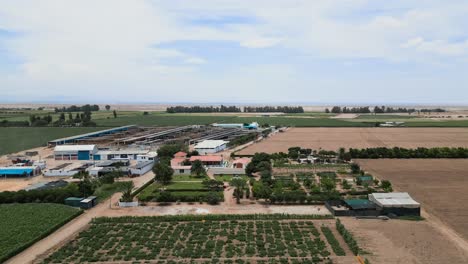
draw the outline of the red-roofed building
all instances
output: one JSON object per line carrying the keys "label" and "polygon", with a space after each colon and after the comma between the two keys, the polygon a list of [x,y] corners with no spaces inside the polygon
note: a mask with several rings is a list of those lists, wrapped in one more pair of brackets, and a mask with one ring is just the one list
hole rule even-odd
{"label": "red-roofed building", "polygon": [[200,160],[204,166],[220,167],[223,166],[223,157],[221,156],[209,155],[205,155],[207,156],[194,156],[190,157],[189,161],[192,162],[196,160]]}
{"label": "red-roofed building", "polygon": [[185,160],[186,162],[186,158],[175,158],[171,159],[171,166],[182,166],[184,162]]}
{"label": "red-roofed building", "polygon": [[187,157],[187,153],[181,151],[179,152],[178,152],[174,154],[174,158],[183,158]]}
{"label": "red-roofed building", "polygon": [[250,158],[243,157],[245,158],[241,158],[237,159],[233,162],[233,166],[234,168],[245,169],[247,165],[248,164],[252,161],[251,160]]}

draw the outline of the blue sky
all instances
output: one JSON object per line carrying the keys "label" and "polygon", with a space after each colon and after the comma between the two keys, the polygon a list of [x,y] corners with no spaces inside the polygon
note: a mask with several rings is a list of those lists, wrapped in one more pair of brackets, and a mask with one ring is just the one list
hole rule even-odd
{"label": "blue sky", "polygon": [[392,1],[374,0],[258,0],[246,1],[224,0],[171,1],[132,0],[71,1],[65,0],[0,0],[0,102],[101,102],[105,103],[134,102],[158,103],[173,102],[208,103],[297,103],[320,104],[344,103],[353,104],[467,104],[468,100],[468,25],[468,2],[459,0],[436,1],[428,0],[398,0]]}

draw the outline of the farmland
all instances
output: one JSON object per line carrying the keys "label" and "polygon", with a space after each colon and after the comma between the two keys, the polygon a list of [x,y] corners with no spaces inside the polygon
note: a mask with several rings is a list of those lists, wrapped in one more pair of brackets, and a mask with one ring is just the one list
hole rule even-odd
{"label": "farmland", "polygon": [[[283,263],[289,260],[293,263],[329,263],[326,257],[336,258],[319,227],[324,224],[328,229],[333,227],[334,220],[316,220],[314,216],[297,216],[274,215],[263,215],[225,216],[209,215],[205,216],[138,217],[106,218],[99,218],[94,220],[88,229],[80,233],[77,237],[45,259],[42,263],[115,262],[129,261],[138,262],[157,260],[161,263],[193,263],[194,259],[198,263]],[[333,241],[334,248],[342,248],[348,246],[343,242]],[[354,259],[351,255],[342,258]],[[340,255],[346,254],[340,250]]]}
{"label": "farmland", "polygon": [[11,153],[15,153],[19,151],[25,150],[45,145],[47,141],[54,139],[100,130],[104,128],[89,127],[71,128],[49,127],[5,127],[0,127],[0,155]]}
{"label": "farmland", "polygon": [[409,192],[418,201],[422,203],[422,207],[429,213],[434,215],[452,228],[460,234],[466,239],[468,239],[468,216],[463,212],[468,212],[468,179],[467,174],[468,160],[464,159],[460,160],[447,160],[440,159],[436,160],[359,160],[359,164],[367,171],[382,179],[389,179],[397,190]]}
{"label": "farmland", "polygon": [[280,152],[287,152],[289,147],[301,146],[302,148],[306,148],[332,150],[337,151],[340,147],[349,148],[393,147],[395,146],[408,148],[427,147],[468,147],[468,129],[464,128],[433,128],[429,129],[423,128],[292,128],[284,132],[276,135],[259,143],[251,145],[237,154],[251,155],[257,152],[265,152],[269,153]]}
{"label": "farmland", "polygon": [[77,209],[63,205],[55,204],[4,204],[0,206],[0,263],[8,258],[18,253],[36,241],[47,235],[82,212]]}

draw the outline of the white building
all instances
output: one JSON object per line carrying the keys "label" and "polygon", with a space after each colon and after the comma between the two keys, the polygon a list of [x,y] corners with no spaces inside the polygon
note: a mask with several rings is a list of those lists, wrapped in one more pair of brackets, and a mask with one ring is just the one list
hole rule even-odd
{"label": "white building", "polygon": [[137,160],[138,162],[151,161],[155,161],[157,158],[157,152],[148,152],[147,154],[143,154],[137,155]]}
{"label": "white building", "polygon": [[220,140],[205,140],[195,145],[194,149],[201,155],[211,154],[216,153],[222,151],[227,148],[227,145],[228,141]]}
{"label": "white building", "polygon": [[143,175],[152,170],[154,163],[154,161],[144,161],[142,162],[138,162],[136,165],[129,167],[129,174],[133,176],[139,176]]}
{"label": "white building", "polygon": [[133,160],[137,160],[139,155],[144,155],[148,154],[149,150],[133,149],[123,149],[119,150],[104,150],[98,151],[94,157],[94,160],[117,160],[122,159]]}
{"label": "white building", "polygon": [[92,160],[94,159],[94,155],[98,152],[98,149],[96,145],[59,145],[54,148],[54,154],[55,160]]}

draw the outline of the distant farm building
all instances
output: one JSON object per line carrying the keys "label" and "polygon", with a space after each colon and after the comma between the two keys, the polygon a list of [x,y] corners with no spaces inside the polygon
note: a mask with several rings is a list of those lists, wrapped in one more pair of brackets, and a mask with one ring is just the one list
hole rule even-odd
{"label": "distant farm building", "polygon": [[228,141],[220,140],[205,140],[195,145],[194,149],[200,154],[203,155],[216,153],[224,150],[227,146]]}
{"label": "distant farm building", "polygon": [[98,151],[98,149],[96,145],[58,145],[60,146],[56,146],[54,150],[54,154],[55,160],[93,160],[94,156]]}

